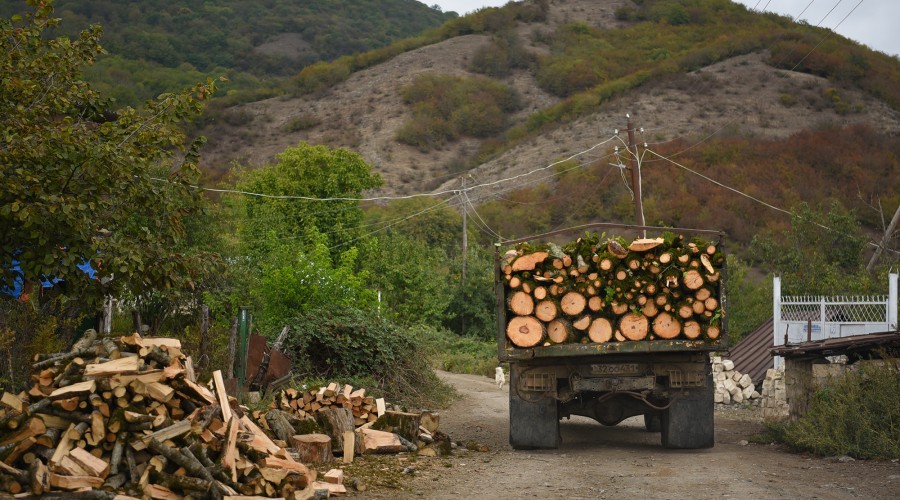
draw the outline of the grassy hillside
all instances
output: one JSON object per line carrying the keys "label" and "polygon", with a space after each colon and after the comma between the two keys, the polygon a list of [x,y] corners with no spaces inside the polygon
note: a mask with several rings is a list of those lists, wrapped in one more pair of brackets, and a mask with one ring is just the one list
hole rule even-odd
{"label": "grassy hillside", "polygon": [[[267,0],[255,1],[229,0],[143,0],[139,2],[125,2],[109,0],[55,0],[56,15],[62,19],[62,32],[73,34],[92,23],[100,23],[104,29],[103,45],[110,54],[90,71],[90,78],[121,101],[127,103],[198,81],[207,73],[226,74],[234,81],[230,89],[252,89],[269,84],[272,78],[294,74],[305,65],[383,46],[441,24],[456,15],[442,13],[414,0],[332,0],[325,2],[298,0]],[[8,16],[23,10],[24,2],[20,0],[1,0],[0,14]]]}

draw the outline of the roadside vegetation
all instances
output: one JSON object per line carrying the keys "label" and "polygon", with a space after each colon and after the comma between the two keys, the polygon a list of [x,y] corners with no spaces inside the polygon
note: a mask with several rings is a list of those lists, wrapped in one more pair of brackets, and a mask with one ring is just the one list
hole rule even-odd
{"label": "roadside vegetation", "polygon": [[806,414],[794,422],[766,422],[766,433],[754,439],[758,442],[780,441],[799,451],[805,451],[824,456],[848,456],[859,459],[877,459],[888,460],[900,458],[900,407],[897,403],[896,396],[900,390],[900,359],[888,357],[882,362],[861,362],[859,368],[834,379],[814,394]]}

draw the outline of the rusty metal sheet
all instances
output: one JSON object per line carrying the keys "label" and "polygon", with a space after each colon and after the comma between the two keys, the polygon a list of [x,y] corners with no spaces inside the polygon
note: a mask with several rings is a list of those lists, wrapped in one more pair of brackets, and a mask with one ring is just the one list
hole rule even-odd
{"label": "rusty metal sheet", "polygon": [[[250,336],[249,340],[247,364],[247,384],[249,384],[255,376],[265,353],[270,350],[265,337],[255,334]],[[272,351],[269,366],[261,386],[266,387],[269,383],[286,375],[291,371],[292,363],[290,359],[282,353],[278,351]]]}

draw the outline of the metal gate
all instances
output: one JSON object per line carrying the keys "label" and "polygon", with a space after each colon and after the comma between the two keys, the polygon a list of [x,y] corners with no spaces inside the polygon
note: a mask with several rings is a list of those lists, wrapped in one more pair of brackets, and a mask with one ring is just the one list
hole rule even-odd
{"label": "metal gate", "polygon": [[[781,296],[781,279],[775,276],[773,284],[774,310],[774,346],[810,341],[894,331],[898,328],[898,274],[892,272],[889,276],[888,296]],[[777,369],[783,360],[776,356],[774,365]]]}

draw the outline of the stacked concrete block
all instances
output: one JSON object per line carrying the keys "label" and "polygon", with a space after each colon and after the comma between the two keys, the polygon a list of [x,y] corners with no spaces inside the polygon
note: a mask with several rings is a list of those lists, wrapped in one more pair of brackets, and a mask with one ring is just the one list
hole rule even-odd
{"label": "stacked concrete block", "polygon": [[716,388],[714,397],[716,403],[725,404],[747,404],[745,403],[757,404],[761,396],[756,390],[751,378],[748,374],[743,374],[734,369],[734,362],[715,355],[712,359],[713,378]]}
{"label": "stacked concrete block", "polygon": [[785,383],[785,378],[783,369],[768,369],[766,375],[762,389],[762,409],[763,417],[768,418],[783,418],[789,416],[789,408]]}

